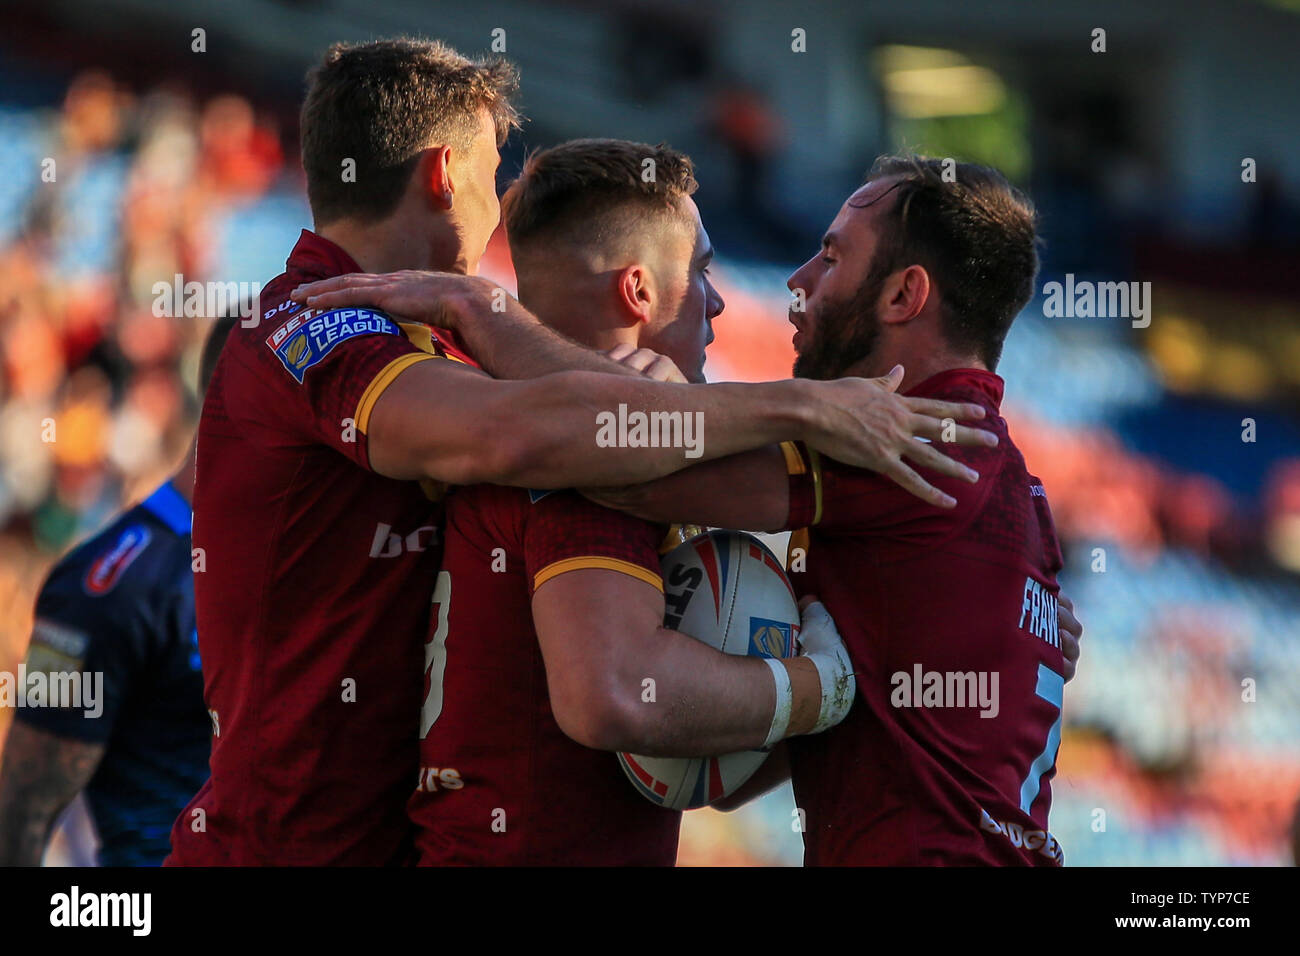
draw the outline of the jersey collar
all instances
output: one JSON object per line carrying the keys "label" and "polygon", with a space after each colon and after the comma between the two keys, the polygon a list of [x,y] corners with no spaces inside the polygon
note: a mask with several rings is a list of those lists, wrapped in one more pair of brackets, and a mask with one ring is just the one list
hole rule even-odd
{"label": "jersey collar", "polygon": [[175,487],[169,479],[143,501],[141,506],[150,512],[178,535],[189,535],[191,531],[192,513],[190,505]]}
{"label": "jersey collar", "polygon": [[946,370],[933,375],[907,390],[906,395],[920,397],[941,397],[955,388],[972,387],[988,395],[995,407],[1000,407],[1004,392],[1004,380],[994,373],[986,370],[973,368],[957,368]]}
{"label": "jersey collar", "polygon": [[349,273],[358,273],[364,271],[347,252],[335,243],[309,230],[303,229],[297,242],[286,262],[286,272],[297,278],[326,278]]}

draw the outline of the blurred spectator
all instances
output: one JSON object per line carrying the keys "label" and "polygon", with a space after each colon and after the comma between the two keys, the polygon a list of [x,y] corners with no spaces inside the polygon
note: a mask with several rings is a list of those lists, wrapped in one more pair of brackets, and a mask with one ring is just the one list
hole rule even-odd
{"label": "blurred spectator", "polygon": [[737,80],[722,83],[713,99],[708,122],[708,131],[724,148],[730,160],[732,188],[731,197],[734,215],[751,230],[756,227],[766,238],[769,247],[761,251],[778,256],[796,256],[801,234],[787,222],[788,213],[771,199],[777,192],[773,174],[773,165],[783,143],[783,129],[781,119],[764,94],[753,85]]}
{"label": "blurred spectator", "polygon": [[164,85],[135,96],[102,71],[90,70],[73,77],[60,106],[35,123],[18,126],[30,131],[27,153],[52,159],[53,182],[33,177],[22,202],[18,225],[0,251],[0,605],[0,669],[11,669],[24,649],[34,589],[54,557],[97,528],[127,497],[138,496],[160,480],[183,449],[197,409],[191,375],[211,317],[156,314],[154,283],[230,278],[212,275],[221,223],[239,208],[266,195],[285,169],[278,133],[241,97],[221,94],[202,104]]}

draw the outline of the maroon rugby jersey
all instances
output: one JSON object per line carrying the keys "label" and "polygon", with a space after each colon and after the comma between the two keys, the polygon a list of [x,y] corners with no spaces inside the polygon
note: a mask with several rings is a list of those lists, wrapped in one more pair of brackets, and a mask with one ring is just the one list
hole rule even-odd
{"label": "maroon rugby jersey", "polygon": [[1057,633],[1057,574],[1063,563],[1042,482],[1030,475],[999,414],[1004,382],[986,370],[958,369],[937,374],[909,391],[910,395],[980,404],[988,411],[983,424],[1001,439],[996,449],[944,446],[943,451],[981,473],[977,486],[927,473],[927,479],[957,499],[955,510],[930,507],[879,474],[842,465],[807,451],[786,455],[792,472],[790,528],[811,527],[791,545],[807,544],[807,572],[792,574],[797,589],[818,594],[837,624],[853,659],[859,696],[845,722],[827,732],[789,741],[796,802],[805,812],[806,864],[958,865],[963,864],[1061,865],[1063,852],[1048,830],[1051,784],[1060,737],[1063,661]]}
{"label": "maroon rugby jersey", "polygon": [[199,428],[193,543],[203,561],[194,578],[206,703],[213,726],[210,778],[172,828],[172,865],[380,865],[411,856],[410,829],[403,807],[418,764],[416,721],[420,699],[419,663],[439,554],[438,514],[418,482],[390,480],[370,471],[366,433],[373,404],[400,372],[417,362],[438,357],[470,362],[446,334],[422,325],[399,325],[376,309],[339,309],[319,314],[287,300],[297,284],[361,269],[338,245],[304,230],[282,273],[263,289],[259,326],[232,330],[207,393]]}
{"label": "maroon rugby jersey", "polygon": [[409,804],[422,865],[674,865],[681,814],[654,805],[637,794],[620,769],[614,754],[585,747],[565,736],[552,714],[543,659],[532,619],[531,598],[535,589],[556,575],[586,567],[617,570],[663,590],[657,547],[665,536],[661,527],[594,505],[572,491],[541,492],[476,485],[454,491],[447,501],[446,542],[425,655],[425,697],[421,713],[420,774]]}

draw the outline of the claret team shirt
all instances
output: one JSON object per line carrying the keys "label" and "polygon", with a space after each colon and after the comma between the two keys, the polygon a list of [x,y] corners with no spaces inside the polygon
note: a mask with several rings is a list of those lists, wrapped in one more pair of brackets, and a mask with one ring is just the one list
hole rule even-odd
{"label": "claret team shirt", "polygon": [[304,230],[282,273],[263,288],[259,325],[233,329],[209,386],[199,427],[193,531],[197,617],[205,700],[212,728],[211,776],[173,825],[170,865],[378,865],[408,861],[412,847],[404,805],[419,766],[416,727],[421,700],[420,666],[432,588],[440,563],[439,512],[420,483],[392,480],[371,471],[367,440],[370,413],[386,388],[410,365],[434,359],[473,363],[447,332],[397,321],[377,309],[355,308],[316,312],[287,299],[297,284],[362,270],[342,248]]}
{"label": "claret team shirt", "polygon": [[586,748],[564,735],[551,710],[543,658],[532,621],[531,600],[534,591],[556,576],[586,568],[613,570],[663,590],[658,551],[680,541],[665,541],[665,528],[593,504],[572,491],[542,492],[483,485],[454,490],[447,502],[445,555],[435,594],[425,659],[420,735],[421,766],[409,804],[422,865],[674,865],[682,813],[657,806],[640,796],[622,772],[613,753]]}
{"label": "claret team shirt", "polygon": [[1003,379],[987,371],[960,368],[935,375],[909,391],[909,395],[981,404],[988,412],[982,426],[999,435],[997,448],[943,447],[943,451],[980,472],[979,484],[926,475],[959,502],[952,511],[930,507],[881,475],[819,457],[802,446],[786,445],[791,491],[790,529],[809,528],[792,539],[792,547],[806,546],[806,572],[791,574],[798,590],[819,595],[837,624],[853,660],[859,696],[844,723],[824,733],[789,741],[795,799],[806,815],[806,864],[953,865],[972,864],[1061,865],[1064,853],[1047,826],[1061,725],[1063,660],[1056,625],[1061,553],[1042,482],[1029,473],[1000,413]]}

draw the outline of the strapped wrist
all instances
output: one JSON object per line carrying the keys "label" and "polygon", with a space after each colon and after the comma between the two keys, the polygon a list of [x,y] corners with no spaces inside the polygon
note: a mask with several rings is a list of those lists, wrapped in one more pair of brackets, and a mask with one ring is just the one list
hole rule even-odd
{"label": "strapped wrist", "polygon": [[789,674],[783,662],[776,658],[764,658],[772,673],[776,689],[774,713],[767,737],[760,749],[768,750],[786,736],[793,708],[793,689]]}

